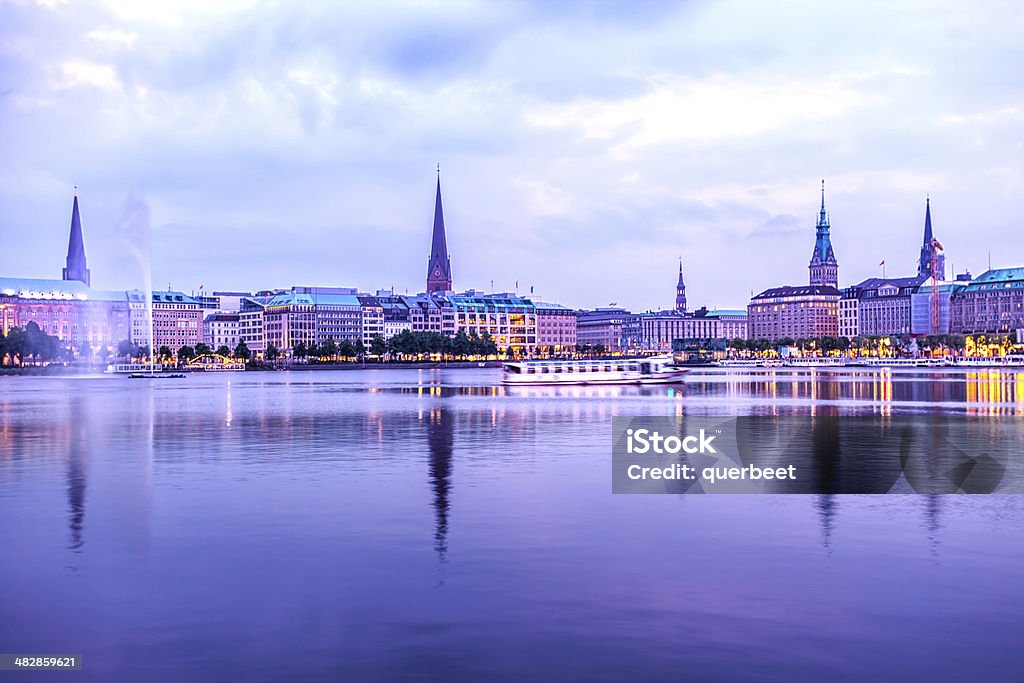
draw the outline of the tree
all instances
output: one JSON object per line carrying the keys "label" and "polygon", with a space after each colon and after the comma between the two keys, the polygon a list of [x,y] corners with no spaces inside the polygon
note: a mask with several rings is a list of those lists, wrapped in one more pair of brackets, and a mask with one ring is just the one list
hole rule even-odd
{"label": "tree", "polygon": [[106,346],[102,346],[97,354],[100,359],[102,363],[106,363],[107,359],[111,354],[110,349]]}
{"label": "tree", "polygon": [[306,357],[309,351],[305,343],[299,342],[294,345],[292,351],[292,355],[297,358],[302,358]]}
{"label": "tree", "polygon": [[196,353],[194,348],[188,345],[184,345],[178,349],[177,355],[179,362],[187,362],[196,356]]}
{"label": "tree", "polygon": [[376,334],[371,337],[370,350],[371,355],[382,356],[387,352],[387,345],[382,335]]}
{"label": "tree", "polygon": [[158,354],[161,359],[166,361],[171,359],[174,356],[171,350],[168,346],[164,345],[159,348]]}
{"label": "tree", "polygon": [[268,361],[273,361],[277,360],[280,356],[280,351],[275,345],[271,344],[266,347],[264,354],[264,358]]}
{"label": "tree", "polygon": [[79,345],[78,350],[79,358],[83,360],[88,361],[92,358],[92,347],[88,341],[83,340]]}
{"label": "tree", "polygon": [[121,340],[117,346],[117,356],[126,359],[130,359],[132,356],[136,348],[135,344],[128,340]]}
{"label": "tree", "polygon": [[194,351],[196,356],[210,355],[213,351],[211,347],[205,343],[201,342],[196,344]]}
{"label": "tree", "polygon": [[745,351],[747,347],[746,340],[741,338],[734,338],[730,343],[731,348],[736,351],[739,352]]}
{"label": "tree", "polygon": [[251,358],[251,352],[244,340],[241,340],[235,348],[233,354],[235,358],[247,361]]}
{"label": "tree", "polygon": [[221,345],[216,349],[215,354],[222,356],[231,356],[231,351],[227,345]]}
{"label": "tree", "polygon": [[350,340],[344,339],[338,346],[338,355],[348,358],[356,355],[356,351],[354,346]]}
{"label": "tree", "polygon": [[355,342],[354,347],[355,355],[358,357],[362,357],[366,355],[367,349],[362,339],[359,339]]}
{"label": "tree", "polygon": [[604,344],[600,343],[594,346],[594,350],[597,355],[602,355],[606,352],[606,348]]}
{"label": "tree", "polygon": [[333,336],[329,336],[327,340],[321,345],[320,351],[321,355],[333,359],[337,357],[339,353],[339,347],[333,338]]}

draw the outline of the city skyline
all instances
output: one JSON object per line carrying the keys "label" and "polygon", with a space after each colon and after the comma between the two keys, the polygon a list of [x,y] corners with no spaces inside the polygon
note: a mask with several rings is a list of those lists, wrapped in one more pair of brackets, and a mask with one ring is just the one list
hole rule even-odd
{"label": "city skyline", "polygon": [[[435,163],[444,175],[447,240],[457,288],[530,291],[577,308],[618,304],[633,310],[671,308],[677,258],[682,253],[690,302],[736,308],[765,287],[802,281],[815,223],[816,185],[827,178],[833,242],[842,262],[841,287],[878,275],[882,259],[891,278],[915,274],[926,196],[951,269],[974,271],[1019,263],[1024,247],[1019,231],[1022,143],[1021,77],[1011,66],[1019,54],[1020,10],[1006,5],[995,27],[984,11],[959,6],[940,13],[918,6],[890,8],[892,22],[879,26],[871,9],[847,8],[841,17],[815,6],[768,10],[730,2],[713,6],[567,6],[553,16],[533,6],[388,7],[369,14],[342,8],[303,19],[287,8],[133,7],[8,5],[2,37],[5,81],[0,100],[11,145],[0,191],[0,216],[7,236],[0,273],[53,278],[64,243],[71,187],[79,185],[93,286],[105,289],[140,286],[128,267],[118,227],[127,195],[142,194],[151,208],[153,287],[243,289],[309,284],[422,291]],[[191,39],[188,49],[177,46],[185,30]]]}

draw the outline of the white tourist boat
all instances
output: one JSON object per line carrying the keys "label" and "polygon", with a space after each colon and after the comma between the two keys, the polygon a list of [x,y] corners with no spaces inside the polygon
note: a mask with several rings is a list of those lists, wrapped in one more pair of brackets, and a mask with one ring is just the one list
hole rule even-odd
{"label": "white tourist boat", "polygon": [[716,362],[716,365],[722,367],[764,367],[765,363],[764,359],[722,359]]}
{"label": "white tourist boat", "polygon": [[675,366],[670,355],[647,358],[596,360],[546,360],[505,363],[503,367],[503,382],[508,385],[604,385],[627,384],[661,384],[682,382],[687,369]]}
{"label": "white tourist boat", "polygon": [[130,374],[153,373],[162,373],[165,367],[159,363],[152,364],[148,363],[116,363],[108,366],[105,372],[116,374]]}
{"label": "white tourist boat", "polygon": [[847,358],[840,356],[836,357],[793,357],[789,358],[785,361],[786,365],[793,367],[842,367],[847,365]]}

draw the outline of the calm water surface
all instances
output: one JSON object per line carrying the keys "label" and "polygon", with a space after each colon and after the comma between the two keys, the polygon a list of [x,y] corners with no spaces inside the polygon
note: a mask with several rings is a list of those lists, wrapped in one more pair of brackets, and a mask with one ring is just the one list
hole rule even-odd
{"label": "calm water surface", "polygon": [[610,420],[613,415],[855,413],[964,413],[986,419],[1024,415],[1024,373],[694,373],[683,388],[503,390],[496,369],[206,374],[161,381],[114,378],[0,378],[0,652],[63,652],[84,654],[85,671],[5,675],[12,680],[157,681],[409,680],[754,681],[967,680],[1024,680],[1024,496],[627,496],[610,494]]}

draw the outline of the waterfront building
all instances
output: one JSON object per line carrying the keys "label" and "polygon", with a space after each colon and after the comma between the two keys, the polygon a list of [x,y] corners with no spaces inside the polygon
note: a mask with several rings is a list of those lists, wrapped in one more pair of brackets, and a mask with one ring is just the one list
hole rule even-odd
{"label": "waterfront building", "polygon": [[917,335],[947,334],[952,331],[952,300],[967,283],[947,282],[940,282],[937,287],[938,329],[934,328],[932,320],[934,286],[929,282],[920,286],[919,290],[911,296],[912,334]]}
{"label": "waterfront building", "polygon": [[784,286],[767,289],[753,297],[748,307],[749,338],[761,338],[772,339],[791,338],[795,339],[825,336],[838,336],[839,330],[838,310],[841,294],[833,285],[810,285],[806,286]]}
{"label": "waterfront building", "polygon": [[511,293],[493,294],[487,295],[471,290],[464,293],[445,297],[451,307],[454,318],[456,332],[463,331],[468,335],[475,334],[482,337],[487,333],[501,349],[512,347],[522,353],[533,353],[537,345],[537,315],[534,302]]}
{"label": "waterfront building", "polygon": [[241,340],[240,331],[240,313],[216,312],[206,316],[203,323],[204,329],[203,337],[206,344],[210,346],[215,351],[222,346],[226,346],[233,351]]}
{"label": "waterfront building", "polygon": [[962,285],[950,296],[951,324],[953,332],[967,334],[1008,334],[1024,327],[1024,267],[989,270],[970,282]]}
{"label": "waterfront building", "polygon": [[935,254],[935,274],[937,281],[942,282],[945,278],[945,256],[933,247],[934,238],[930,212],[930,198],[926,198],[926,212],[923,239],[918,262],[918,276],[923,280],[932,277],[932,255]]}
{"label": "waterfront building", "polygon": [[651,351],[665,352],[674,350],[674,342],[706,346],[713,342],[718,342],[722,346],[731,339],[747,337],[747,312],[742,310],[709,310],[704,306],[685,315],[674,310],[652,312],[638,316],[641,326],[641,337],[640,348]]}
{"label": "waterfront building", "polygon": [[536,344],[537,348],[547,354],[559,355],[574,350],[577,343],[577,312],[573,309],[553,303],[534,301],[536,321]]}
{"label": "waterfront building", "polygon": [[329,339],[339,343],[346,340],[354,344],[362,339],[362,306],[353,288],[321,287],[293,287],[290,291],[277,294],[268,301],[263,313],[265,344],[274,346],[283,351],[291,350],[300,343],[306,346],[321,345]]}
{"label": "waterfront building", "polygon": [[262,357],[266,347],[264,333],[264,310],[271,297],[243,297],[240,301],[239,322],[239,339],[244,342],[249,350],[258,357]]}
{"label": "waterfront building", "polygon": [[413,331],[408,308],[390,308],[384,313],[383,320],[383,335],[386,340],[391,338],[405,331]]}
{"label": "waterfront building", "polygon": [[858,284],[844,289],[839,304],[839,335],[847,337],[862,336],[892,336],[912,333],[912,297],[919,289],[925,277],[916,276],[900,278],[870,278]]}
{"label": "waterfront building", "polygon": [[822,180],[822,188],[821,205],[816,228],[816,241],[809,264],[809,284],[813,286],[820,285],[838,287],[838,266],[830,238],[830,226],[825,207],[824,180]]}
{"label": "waterfront building", "polygon": [[[198,302],[190,296],[179,291],[153,291],[152,296],[153,340],[152,352],[157,353],[161,347],[167,347],[174,354],[183,346],[194,346],[203,340],[203,312]],[[144,294],[140,292],[129,293],[132,318],[133,342],[144,344],[148,336],[145,332],[144,315],[145,317]]]}
{"label": "waterfront building", "polygon": [[380,336],[384,338],[384,313],[383,305],[376,297],[360,293],[357,297],[360,306],[361,338],[364,345],[368,350],[374,336]]}
{"label": "waterfront building", "polygon": [[94,290],[79,280],[57,280],[30,278],[0,278],[0,325],[5,336],[13,326],[23,328],[34,321],[44,333],[56,337],[68,346],[78,349],[84,342],[96,349],[113,344],[127,337],[129,314],[126,292]]}
{"label": "waterfront building", "polygon": [[84,245],[84,239],[81,224],[77,194],[77,187],[74,193],[68,248],[65,267],[62,273],[62,279],[66,281],[78,281],[89,287],[91,283],[91,273],[87,266]]}
{"label": "waterfront building", "polygon": [[426,293],[453,291],[450,257],[447,248],[439,176],[438,174],[436,193],[435,207],[430,254],[428,258]]}
{"label": "waterfront building", "polygon": [[[639,317],[622,308],[609,307],[590,310],[579,310],[577,320],[577,345],[588,347],[592,349],[601,346],[609,353],[620,352],[631,346],[632,335],[629,331],[634,319],[638,321]],[[627,334],[624,340],[623,329],[625,325]]]}

